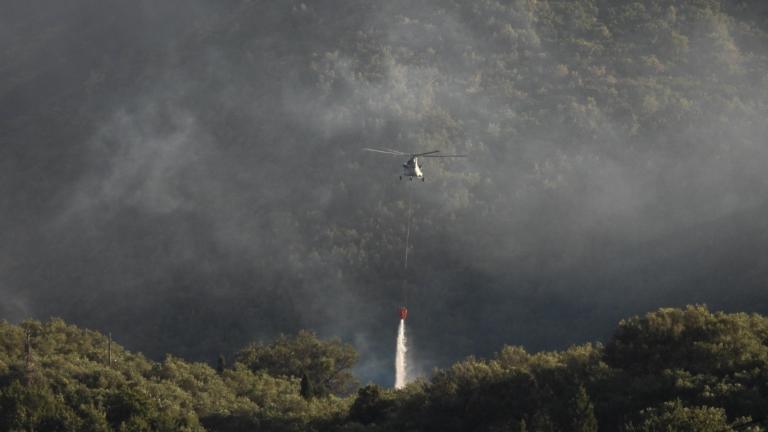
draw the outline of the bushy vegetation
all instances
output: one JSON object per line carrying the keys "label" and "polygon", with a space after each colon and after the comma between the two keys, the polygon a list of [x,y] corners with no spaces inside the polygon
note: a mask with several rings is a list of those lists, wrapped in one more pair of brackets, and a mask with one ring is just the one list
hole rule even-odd
{"label": "bushy vegetation", "polygon": [[[218,372],[206,364],[189,362],[170,356],[161,362],[152,362],[141,355],[128,352],[117,344],[111,343],[112,364],[108,363],[110,343],[106,336],[67,324],[59,319],[46,322],[29,321],[17,326],[3,323],[0,328],[2,347],[0,354],[0,431],[204,431],[277,430],[281,431],[324,430],[340,420],[348,409],[349,401],[328,393],[323,398],[303,397],[300,393],[300,377],[275,373],[271,375],[264,369],[251,369],[241,362]],[[322,355],[322,349],[340,347],[337,341],[321,342],[307,332],[293,339],[283,338],[270,347],[276,348],[285,340],[295,340],[293,358],[305,355],[304,347],[320,347],[319,351],[306,356],[317,362],[337,360]],[[25,334],[30,334],[30,355],[26,354]],[[340,346],[348,353],[349,346]]]}
{"label": "bushy vegetation", "polygon": [[[309,379],[315,386],[333,382],[327,376],[348,376],[355,350],[336,340],[322,341],[306,331],[242,349],[233,365],[217,371],[207,365],[170,357],[156,363],[112,343],[111,364],[107,337],[57,320],[0,325],[0,431],[321,431],[597,431],[682,431],[717,432],[748,428],[762,431],[768,406],[768,318],[759,315],[712,313],[700,305],[682,309],[664,309],[622,321],[606,345],[587,344],[556,352],[527,353],[522,347],[506,346],[489,360],[469,358],[396,391],[370,383],[351,395],[335,394],[334,386],[308,393],[300,381]],[[348,390],[349,381],[339,389]]]}

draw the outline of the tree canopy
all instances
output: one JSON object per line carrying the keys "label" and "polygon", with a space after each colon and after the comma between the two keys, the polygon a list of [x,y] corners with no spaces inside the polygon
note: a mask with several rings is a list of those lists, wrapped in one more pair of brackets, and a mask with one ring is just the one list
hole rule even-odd
{"label": "tree canopy", "polygon": [[[530,353],[520,346],[506,346],[489,359],[467,358],[396,391],[369,383],[350,395],[336,396],[330,382],[337,382],[345,392],[354,386],[349,369],[356,355],[352,347],[337,340],[321,340],[306,330],[294,336],[282,336],[269,343],[254,343],[241,350],[232,366],[218,371],[208,364],[191,362],[170,356],[157,363],[112,343],[112,364],[107,364],[108,337],[54,319],[46,322],[28,321],[18,325],[0,323],[0,431],[30,430],[73,431],[242,431],[253,430],[276,431],[489,431],[695,431],[766,430],[768,406],[766,349],[768,318],[754,314],[711,312],[704,306],[691,306],[681,309],[667,308],[623,320],[606,344],[585,344],[558,351]],[[308,394],[316,383],[311,376],[338,377],[341,370],[347,379],[319,381],[326,389]],[[27,333],[30,341],[29,357],[24,346]]]}
{"label": "tree canopy", "polygon": [[310,395],[319,396],[331,394],[346,395],[355,389],[357,382],[351,371],[357,360],[357,353],[351,345],[342,343],[339,339],[320,341],[312,332],[301,331],[295,336],[291,337],[283,335],[268,344],[253,344],[238,352],[236,360],[255,372],[263,371],[271,375],[292,378],[307,379],[307,389],[311,389]]}

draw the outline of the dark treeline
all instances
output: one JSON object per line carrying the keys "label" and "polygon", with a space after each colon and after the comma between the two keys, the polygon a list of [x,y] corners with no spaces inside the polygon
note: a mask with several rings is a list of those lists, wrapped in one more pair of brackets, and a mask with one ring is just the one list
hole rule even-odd
{"label": "dark treeline", "polygon": [[308,331],[243,348],[229,365],[223,357],[216,368],[170,356],[157,363],[122,348],[103,335],[55,320],[0,325],[0,431],[313,431],[488,431],[561,431],[565,432],[610,431],[725,432],[735,430],[761,431],[768,422],[768,318],[754,314],[711,312],[704,306],[690,306],[681,310],[669,308],[621,321],[607,344],[585,344],[562,351],[529,353],[522,347],[507,346],[489,359],[468,358],[397,391],[371,384],[360,387],[350,372],[357,355],[353,347],[336,340],[321,340]]}

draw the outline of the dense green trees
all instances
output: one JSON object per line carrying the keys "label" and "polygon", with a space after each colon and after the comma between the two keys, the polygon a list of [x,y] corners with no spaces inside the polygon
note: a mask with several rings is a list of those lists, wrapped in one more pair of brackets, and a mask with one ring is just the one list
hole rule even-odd
{"label": "dense green trees", "polygon": [[469,359],[435,373],[428,383],[417,383],[393,398],[374,386],[361,389],[350,412],[350,420],[390,430],[458,431],[467,430],[493,431],[500,430],[575,431],[616,430],[639,431],[665,430],[674,431],[703,431],[730,430],[731,425],[747,424],[756,419],[752,425],[757,431],[764,420],[765,404],[768,400],[763,377],[768,366],[758,361],[766,347],[764,330],[768,320],[758,315],[712,313],[699,305],[683,309],[665,309],[623,321],[604,349],[601,345],[574,346],[565,351],[530,354],[518,347],[505,347],[494,358],[484,361]]}
{"label": "dense green trees", "polygon": [[703,307],[689,307],[685,309],[664,309],[644,317],[622,321],[618,331],[606,346],[605,359],[609,365],[622,370],[627,383],[634,391],[634,408],[639,408],[651,400],[680,398],[690,403],[703,405],[712,404],[726,408],[731,415],[747,415],[756,416],[768,409],[768,401],[764,396],[765,387],[758,384],[765,376],[768,365],[768,347],[765,343],[768,332],[768,322],[758,315],[710,313]]}
{"label": "dense green trees", "polygon": [[[680,309],[664,309],[624,320],[606,344],[573,346],[561,352],[527,353],[523,348],[506,346],[489,360],[470,358],[396,391],[372,384],[359,388],[355,394],[342,398],[332,394],[339,389],[348,390],[353,383],[349,369],[357,356],[352,347],[337,340],[322,341],[308,331],[243,348],[233,366],[219,371],[205,364],[193,363],[169,356],[163,362],[152,362],[113,343],[114,363],[108,366],[104,360],[107,337],[54,320],[43,323],[30,321],[18,326],[0,323],[0,431],[26,430],[75,431],[234,431],[257,430],[292,431],[316,430],[333,431],[569,431],[592,432],[597,430],[654,431],[728,431],[742,426],[763,431],[768,404],[768,354],[768,319],[759,315],[712,313],[701,305]],[[24,347],[24,332],[31,333],[32,361],[28,368]],[[309,377],[338,377],[343,371],[344,381],[313,380]],[[326,386],[322,391],[312,391],[314,385]],[[343,383],[342,387],[329,386],[330,382]]]}
{"label": "dense green trees", "polygon": [[357,354],[353,347],[338,340],[321,341],[311,332],[301,331],[294,337],[282,336],[269,344],[253,344],[240,351],[236,357],[236,361],[244,365],[254,372],[262,371],[274,376],[302,379],[304,392],[316,396],[325,396],[329,394],[346,395],[355,389],[357,382],[351,371],[357,360]]}
{"label": "dense green trees", "polygon": [[[346,412],[349,402],[332,396],[308,401],[301,397],[298,378],[269,375],[263,371],[253,372],[239,362],[220,373],[206,364],[189,362],[170,356],[161,362],[152,362],[142,356],[128,352],[116,344],[112,344],[113,362],[111,366],[106,363],[108,338],[91,331],[82,330],[58,320],[43,323],[32,321],[16,326],[0,323],[0,340],[3,344],[0,353],[0,431],[53,431],[199,431],[203,430],[230,431],[248,430],[257,427],[286,431],[300,431],[334,423]],[[24,350],[25,331],[31,334],[32,356],[31,368],[27,368]],[[318,346],[326,344],[303,332],[301,341]],[[325,358],[295,351],[294,355],[308,355],[318,361]]]}
{"label": "dense green trees", "polygon": [[680,400],[664,403],[660,408],[650,408],[642,411],[641,418],[638,426],[630,424],[627,428],[627,432],[677,431],[682,432],[727,432],[733,430],[728,422],[723,409],[708,407],[685,407]]}

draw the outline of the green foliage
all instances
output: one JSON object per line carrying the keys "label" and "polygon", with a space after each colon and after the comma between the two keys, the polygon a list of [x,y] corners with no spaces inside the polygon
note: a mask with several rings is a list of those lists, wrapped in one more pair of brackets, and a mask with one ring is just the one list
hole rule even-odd
{"label": "green foliage", "polygon": [[226,361],[224,356],[220,354],[218,358],[217,359],[217,364],[216,369],[217,373],[222,374],[224,371],[226,367]]}
{"label": "green foliage", "polygon": [[662,309],[642,317],[635,317],[621,322],[618,330],[606,347],[606,363],[623,371],[626,384],[633,390],[635,407],[649,406],[653,400],[680,398],[684,401],[697,404],[712,404],[726,408],[732,416],[754,416],[768,408],[768,401],[762,394],[762,386],[755,386],[768,370],[768,347],[765,343],[768,332],[768,320],[759,315],[711,313],[703,306],[690,306],[685,309]]}
{"label": "green foliage", "polygon": [[580,385],[577,392],[570,402],[569,406],[569,410],[571,421],[571,430],[575,432],[593,432],[597,431],[597,420],[595,417],[593,405],[589,398],[583,385]]}
{"label": "green foliage", "polygon": [[623,321],[605,348],[599,345],[574,346],[565,351],[530,354],[520,347],[505,347],[491,360],[468,359],[443,370],[436,371],[429,382],[408,387],[409,394],[388,394],[373,385],[361,389],[350,411],[350,420],[382,430],[458,431],[466,430],[499,431],[519,430],[568,431],[623,430],[660,430],[728,430],[731,422],[746,423],[750,418],[761,418],[767,398],[760,395],[765,388],[762,379],[768,366],[752,362],[764,348],[764,317],[739,314],[710,313],[705,307],[694,306],[683,309],[663,309],[641,318],[636,317]]}
{"label": "green foliage", "polygon": [[300,385],[300,393],[303,398],[308,399],[314,396],[314,390],[311,381],[306,373],[302,375]]}
{"label": "green foliage", "polygon": [[349,418],[351,421],[358,422],[364,425],[383,423],[390,417],[395,406],[393,394],[385,395],[382,389],[377,385],[368,385],[359,389],[357,396],[350,409]]}
{"label": "green foliage", "polygon": [[[684,309],[664,309],[624,320],[606,345],[587,344],[553,352],[527,353],[523,348],[508,346],[488,360],[469,358],[434,373],[429,381],[419,380],[398,391],[370,385],[359,388],[353,398],[313,392],[310,372],[332,374],[330,365],[348,365],[342,370],[348,374],[355,351],[337,340],[323,341],[307,331],[293,337],[283,336],[269,344],[254,344],[240,351],[236,364],[219,372],[205,364],[189,362],[169,355],[161,362],[152,362],[113,343],[114,363],[104,364],[105,336],[54,320],[45,323],[30,321],[18,326],[0,322],[1,359],[6,366],[0,376],[0,431],[31,430],[108,432],[113,431],[331,431],[588,431],[605,430],[648,431],[726,431],[739,425],[762,431],[761,420],[768,405],[766,347],[768,319],[758,315],[711,313],[703,306],[691,306]],[[23,348],[25,331],[32,334],[32,362],[28,368]]]}
{"label": "green foliage", "polygon": [[[299,383],[293,379],[269,376],[263,371],[254,373],[240,363],[219,373],[208,365],[188,362],[168,355],[163,362],[156,363],[125,350],[117,344],[112,344],[113,364],[106,365],[107,338],[97,333],[66,324],[60,320],[45,322],[30,321],[18,326],[0,322],[0,358],[6,367],[0,372],[0,431],[31,430],[60,431],[200,431],[204,430],[233,431],[259,427],[283,431],[301,431],[317,427],[330,427],[346,414],[350,402],[333,396],[306,401],[299,393]],[[25,332],[31,332],[32,356],[31,368],[27,369],[23,348]]]}
{"label": "green foliage", "polygon": [[687,432],[727,432],[733,430],[728,423],[724,409],[709,407],[685,407],[680,400],[666,402],[659,408],[650,408],[642,411],[639,426],[630,425],[626,428],[627,432],[649,432],[664,431]]}
{"label": "green foliage", "polygon": [[609,364],[619,364],[638,373],[657,372],[674,367],[694,373],[724,376],[738,372],[768,365],[768,348],[764,343],[768,330],[768,321],[758,315],[711,313],[704,306],[690,306],[685,309],[663,309],[649,314],[642,318],[637,317],[621,322],[618,330],[606,348],[606,358]]}
{"label": "green foliage", "polygon": [[254,372],[262,371],[274,376],[281,376],[289,378],[300,378],[306,376],[313,396],[324,396],[329,394],[346,395],[353,391],[356,385],[356,380],[350,370],[355,364],[357,360],[357,354],[353,347],[338,340],[321,341],[313,333],[306,331],[301,331],[294,337],[282,336],[269,344],[254,344],[240,351],[235,360],[245,365]]}
{"label": "green foliage", "polygon": [[0,392],[0,430],[41,430],[60,431],[73,430],[80,427],[81,421],[73,410],[61,401],[45,383],[34,382],[29,385],[22,383],[18,380],[12,380],[10,385],[4,386]]}

